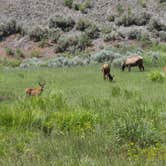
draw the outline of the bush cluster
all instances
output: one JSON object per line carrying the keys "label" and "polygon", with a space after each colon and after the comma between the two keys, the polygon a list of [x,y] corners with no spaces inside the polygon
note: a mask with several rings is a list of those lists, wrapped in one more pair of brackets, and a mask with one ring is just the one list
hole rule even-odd
{"label": "bush cluster", "polygon": [[74,3],[73,0],[64,0],[64,5],[70,8],[72,8],[76,10],[79,10],[83,13],[87,13],[87,9],[92,7],[92,4],[90,0],[85,0],[81,3]]}
{"label": "bush cluster", "polygon": [[5,47],[6,55],[11,56],[18,58],[24,58],[24,53],[22,52],[23,51],[18,48],[15,50],[14,50],[11,48],[7,47],[6,49]]}
{"label": "bush cluster", "polygon": [[80,51],[85,50],[86,47],[90,45],[91,45],[91,41],[89,37],[85,34],[80,34],[82,35],[76,36],[71,37],[61,36],[57,42],[57,44],[55,50],[56,54],[58,52],[62,52],[69,51],[74,53],[75,52],[79,50]]}
{"label": "bush cluster", "polygon": [[94,24],[91,23],[87,20],[81,19],[77,22],[76,27],[76,29],[82,31],[84,31],[91,39],[95,39],[99,37],[100,33],[100,31],[98,27]]}
{"label": "bush cluster", "polygon": [[166,42],[166,31],[160,31],[159,34],[160,40],[164,42]]}
{"label": "bush cluster", "polygon": [[18,33],[23,34],[24,34],[24,31],[22,27],[21,28],[21,24],[20,26],[15,20],[11,20],[5,23],[1,24],[0,25],[0,40],[4,37],[6,37],[10,35]]}
{"label": "bush cluster", "polygon": [[150,73],[149,76],[150,80],[156,82],[162,82],[163,81],[165,77],[163,73],[156,71],[154,71]]}
{"label": "bush cluster", "polygon": [[33,28],[32,29],[29,33],[30,40],[32,40],[36,42],[41,41],[43,39],[47,38],[48,36],[48,29],[46,29],[38,26]]}
{"label": "bush cluster", "polygon": [[166,31],[166,24],[159,19],[157,18],[151,18],[148,26],[148,29],[151,31],[157,30],[158,31]]}
{"label": "bush cluster", "polygon": [[148,24],[151,17],[150,14],[143,12],[145,13],[140,13],[139,15],[129,14],[127,15],[125,14],[118,18],[116,18],[115,23],[118,25],[129,26],[133,25],[142,26]]}
{"label": "bush cluster", "polygon": [[105,35],[104,36],[104,41],[107,42],[111,41],[120,40],[126,37],[121,33],[117,31],[112,31],[112,32]]}
{"label": "bush cluster", "polygon": [[49,28],[59,28],[64,31],[67,32],[71,30],[75,25],[75,21],[70,17],[66,17],[66,18],[62,16],[57,16],[50,18],[49,23]]}

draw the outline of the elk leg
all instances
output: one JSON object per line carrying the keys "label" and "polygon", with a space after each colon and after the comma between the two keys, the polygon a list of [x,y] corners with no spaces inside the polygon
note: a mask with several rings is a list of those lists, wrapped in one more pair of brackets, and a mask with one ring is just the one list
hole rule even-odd
{"label": "elk leg", "polygon": [[142,71],[144,71],[144,67],[142,63]]}
{"label": "elk leg", "polygon": [[131,69],[131,66],[129,64],[128,66],[128,70],[130,73]]}

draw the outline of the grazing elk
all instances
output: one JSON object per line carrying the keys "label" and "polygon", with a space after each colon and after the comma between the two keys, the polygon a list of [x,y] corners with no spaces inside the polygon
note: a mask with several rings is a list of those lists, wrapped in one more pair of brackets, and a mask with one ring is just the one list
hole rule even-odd
{"label": "grazing elk", "polygon": [[110,68],[109,64],[105,63],[107,64],[103,64],[102,69],[103,74],[103,78],[104,80],[108,79],[108,80],[112,81],[114,76],[113,77],[110,73]]}
{"label": "grazing elk", "polygon": [[26,88],[25,93],[29,96],[38,96],[42,93],[44,89],[45,83],[41,84],[39,81],[39,87],[37,88]]}
{"label": "grazing elk", "polygon": [[138,66],[138,67],[140,71],[144,71],[143,61],[143,57],[136,55],[129,57],[124,60],[121,66],[122,71],[124,71],[126,66],[127,68],[128,66],[128,71],[130,72],[131,71],[131,67],[133,67]]}

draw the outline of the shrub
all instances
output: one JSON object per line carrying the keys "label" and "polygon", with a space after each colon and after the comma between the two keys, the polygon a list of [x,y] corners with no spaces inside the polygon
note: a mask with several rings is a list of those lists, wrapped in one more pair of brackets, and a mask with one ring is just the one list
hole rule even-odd
{"label": "shrub", "polygon": [[165,31],[166,30],[166,26],[164,22],[160,22],[162,21],[157,18],[151,18],[148,26],[148,29],[151,31],[155,30],[160,31]]}
{"label": "shrub", "polygon": [[81,111],[77,110],[79,111],[65,112],[58,112],[54,114],[55,119],[55,123],[57,127],[58,128],[62,131],[73,132],[78,134],[83,133],[90,131],[92,132],[94,129],[97,122],[97,116],[94,114],[90,112],[86,111]]}
{"label": "shrub", "polygon": [[156,71],[154,71],[150,73],[149,76],[150,80],[156,82],[162,82],[164,79],[164,74],[160,72]]}
{"label": "shrub", "polygon": [[159,34],[160,40],[164,42],[166,42],[166,32],[164,31],[160,31]]}
{"label": "shrub", "polygon": [[128,39],[132,39],[131,40],[135,39],[139,40],[141,36],[141,31],[137,30],[138,29],[134,29],[128,32]]}
{"label": "shrub", "polygon": [[105,43],[106,42],[110,41],[121,40],[124,36],[120,34],[120,33],[116,31],[112,31],[111,33],[105,35],[104,38]]}
{"label": "shrub", "polygon": [[34,27],[29,33],[30,40],[32,40],[36,42],[41,41],[43,39],[47,38],[48,36],[48,30],[46,29],[40,28],[42,27],[36,26],[38,27]]}
{"label": "shrub", "polygon": [[144,8],[146,8],[146,1],[144,0],[139,0],[140,5]]}
{"label": "shrub", "polygon": [[83,13],[87,13],[87,9],[92,7],[90,0],[85,0],[84,2],[79,5],[79,10]]}
{"label": "shrub", "polygon": [[122,57],[121,56],[121,55],[110,50],[103,50],[99,52],[98,52],[92,56],[92,60],[97,62],[100,63],[108,61],[112,61],[111,62],[116,58]]}
{"label": "shrub", "polygon": [[119,3],[118,4],[116,7],[116,9],[119,15],[122,15],[124,12],[123,6]]}
{"label": "shrub", "polygon": [[6,54],[10,56],[14,56],[15,53],[14,52],[12,48],[7,48],[9,47],[5,48]]}
{"label": "shrub", "polygon": [[94,24],[90,26],[85,30],[85,32],[91,39],[95,39],[99,37],[100,33],[100,32],[99,28],[95,25]]}
{"label": "shrub", "polygon": [[88,20],[80,19],[79,20],[76,25],[76,29],[82,31],[83,31],[91,26],[92,26],[90,22]]}
{"label": "shrub", "polygon": [[159,141],[158,133],[156,129],[155,128],[153,123],[149,122],[145,119],[138,117],[139,116],[136,112],[135,115],[131,114],[119,119],[115,123],[114,129],[117,140],[121,143],[127,142],[131,142],[138,145],[140,147],[144,147],[154,145]]}
{"label": "shrub", "polygon": [[132,13],[125,15],[127,14],[125,14],[119,18],[116,19],[115,22],[117,25],[121,25],[128,26],[135,25],[140,26],[148,24],[151,16],[148,13],[144,12],[145,13],[141,13],[138,15],[130,14]]}
{"label": "shrub", "polygon": [[20,58],[24,58],[24,53],[18,48],[17,47],[16,51],[15,55],[16,53],[16,57]]}
{"label": "shrub", "polygon": [[11,20],[7,22],[0,25],[0,38],[6,37],[13,34],[18,33],[23,34],[23,30],[24,31],[22,27],[20,26],[22,25],[17,24],[15,20]]}
{"label": "shrub", "polygon": [[134,18],[135,22],[134,20],[135,25],[142,26],[148,24],[150,20],[151,16],[149,13],[143,12],[144,13],[140,13],[137,17],[137,15],[133,16],[136,18]]}
{"label": "shrub", "polygon": [[40,53],[41,55],[40,51],[34,50],[31,52],[31,57],[40,57]]}
{"label": "shrub", "polygon": [[52,41],[50,42],[56,43],[62,34],[62,31],[59,29],[49,29],[48,36],[48,38]]}
{"label": "shrub", "polygon": [[70,8],[72,8],[73,0],[64,0],[64,5]]}
{"label": "shrub", "polygon": [[49,28],[59,28],[66,32],[71,30],[71,28],[72,30],[75,24],[75,21],[70,17],[65,18],[62,16],[55,16],[57,17],[52,17],[49,21]]}
{"label": "shrub", "polygon": [[49,46],[48,39],[43,39],[39,42],[38,46],[42,48],[47,47]]}
{"label": "shrub", "polygon": [[1,61],[0,63],[5,66],[12,67],[17,67],[21,64],[21,60],[16,59],[8,60],[4,59],[6,60]]}
{"label": "shrub", "polygon": [[115,18],[115,16],[113,15],[111,15],[107,17],[107,20],[110,22],[114,22]]}
{"label": "shrub", "polygon": [[166,2],[166,0],[160,0],[160,3],[162,3]]}
{"label": "shrub", "polygon": [[68,37],[63,36],[59,38],[58,43],[57,41],[57,45],[55,49],[55,52],[62,52],[66,51],[75,52],[79,50],[80,51],[85,50],[85,48],[91,44],[91,41],[89,37],[85,34],[81,34],[80,36]]}

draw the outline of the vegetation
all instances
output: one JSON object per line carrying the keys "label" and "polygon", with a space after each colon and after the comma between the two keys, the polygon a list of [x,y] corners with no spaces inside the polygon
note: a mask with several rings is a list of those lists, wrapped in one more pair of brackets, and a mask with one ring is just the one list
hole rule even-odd
{"label": "vegetation", "polygon": [[57,17],[52,17],[49,21],[49,28],[59,28],[64,31],[66,32],[71,30],[74,26],[75,25],[75,21],[70,17],[66,17],[66,18],[62,16],[55,16]]}
{"label": "vegetation", "polygon": [[57,42],[56,49],[55,47],[55,52],[63,52],[68,51],[72,53],[76,53],[74,52],[79,51],[85,50],[85,48],[91,44],[91,40],[90,40],[89,36],[83,33],[84,34],[82,34],[78,36],[71,36],[69,37],[65,36],[61,36]]}
{"label": "vegetation", "polygon": [[5,47],[6,54],[10,56],[14,56],[15,53],[14,52],[12,48],[7,47],[6,49]]}
{"label": "vegetation", "polygon": [[[101,66],[96,66],[69,68],[67,69],[63,68],[55,69],[41,68],[26,70],[0,70],[1,75],[1,79],[0,83],[1,87],[0,94],[11,98],[1,101],[0,109],[0,129],[1,133],[0,142],[0,161],[1,165],[18,165],[23,162],[27,165],[50,165],[54,163],[58,164],[83,165],[90,164],[99,165],[120,165],[125,163],[125,165],[164,165],[166,152],[165,143],[165,105],[163,101],[166,97],[164,92],[166,84],[162,83],[158,86],[146,77],[152,69],[147,67],[145,72],[138,72],[138,69],[133,69],[131,73],[126,72],[122,73],[119,69],[112,68],[111,73],[115,74],[115,81],[111,83],[103,81],[101,72],[97,72]],[[35,87],[39,80],[46,80],[46,87],[42,95],[38,97],[26,97],[24,90],[27,87]],[[155,70],[160,72],[161,68],[155,68]]]}

